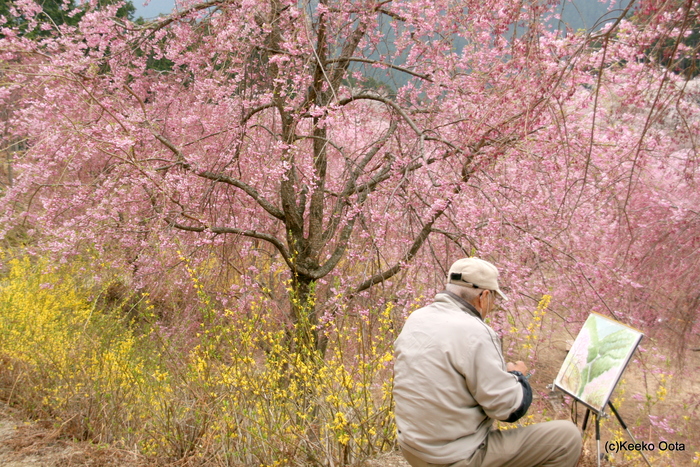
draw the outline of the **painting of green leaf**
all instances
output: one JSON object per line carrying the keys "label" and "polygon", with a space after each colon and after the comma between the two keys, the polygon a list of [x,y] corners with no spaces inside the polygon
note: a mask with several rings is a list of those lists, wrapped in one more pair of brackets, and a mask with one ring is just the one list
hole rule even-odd
{"label": "painting of green leaf", "polygon": [[602,412],[630,358],[644,334],[627,326],[598,314],[593,313],[589,316],[566,357],[555,380],[555,385],[598,412]]}

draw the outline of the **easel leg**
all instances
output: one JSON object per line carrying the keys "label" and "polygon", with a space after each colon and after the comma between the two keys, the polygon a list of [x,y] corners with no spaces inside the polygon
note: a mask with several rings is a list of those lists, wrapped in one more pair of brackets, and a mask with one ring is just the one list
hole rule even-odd
{"label": "easel leg", "polygon": [[600,467],[601,463],[600,439],[600,419],[599,414],[595,414],[596,433],[597,455],[597,466]]}
{"label": "easel leg", "polygon": [[[611,401],[608,401],[608,404],[618,421],[622,427],[627,433],[634,443],[634,444],[638,444],[636,440],[619,414],[613,405]],[[646,462],[649,467],[651,467],[651,464],[642,450],[639,450],[640,453]]]}
{"label": "easel leg", "polygon": [[[601,463],[600,454],[600,425],[599,418],[598,414],[594,414],[595,420],[596,439],[597,449],[597,466],[600,467],[600,461]],[[587,408],[584,417],[582,425],[582,432],[585,434],[586,427],[591,413],[591,409]]]}

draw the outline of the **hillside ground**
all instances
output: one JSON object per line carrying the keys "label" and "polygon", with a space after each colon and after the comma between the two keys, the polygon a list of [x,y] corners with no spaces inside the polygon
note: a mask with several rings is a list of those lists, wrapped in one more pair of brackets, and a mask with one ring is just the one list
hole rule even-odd
{"label": "hillside ground", "polygon": [[[649,374],[642,361],[632,362],[627,369],[613,397],[624,420],[637,435],[637,442],[654,443],[657,448],[647,454],[653,466],[700,465],[700,406],[700,351],[687,350],[682,368],[669,369],[670,376],[660,379],[658,374]],[[27,421],[19,408],[10,407],[3,403],[0,407],[0,465],[7,467],[29,467],[110,466],[137,467],[155,465],[151,461],[131,452],[109,446],[73,441],[64,433],[63,427],[46,420]],[[572,407],[565,399],[546,388],[553,380],[565,353],[567,338],[553,338],[541,355],[537,370],[531,381],[536,394],[534,401],[548,418],[565,419],[572,416]],[[596,451],[594,424],[589,422],[584,438],[584,451],[579,467],[595,467]],[[394,451],[366,460],[361,467],[409,467],[399,452]],[[646,465],[637,451],[623,455],[608,455],[602,462],[602,466],[634,467]],[[613,417],[606,417],[602,424],[602,444],[618,436],[625,440],[630,440]],[[661,452],[658,448],[662,441],[684,447],[682,451],[678,450]],[[649,413],[663,430],[644,423]],[[579,405],[577,412],[579,426],[581,426],[585,409]],[[181,466],[203,465],[184,461]]]}

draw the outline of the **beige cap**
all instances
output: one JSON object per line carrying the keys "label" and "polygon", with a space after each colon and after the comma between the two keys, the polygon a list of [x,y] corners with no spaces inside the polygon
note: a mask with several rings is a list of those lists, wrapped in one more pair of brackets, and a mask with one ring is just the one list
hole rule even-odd
{"label": "beige cap", "polygon": [[450,268],[447,279],[449,283],[460,285],[465,285],[477,288],[490,290],[495,292],[505,300],[508,300],[507,296],[499,289],[498,280],[498,270],[494,265],[487,261],[477,258],[464,258],[457,261]]}

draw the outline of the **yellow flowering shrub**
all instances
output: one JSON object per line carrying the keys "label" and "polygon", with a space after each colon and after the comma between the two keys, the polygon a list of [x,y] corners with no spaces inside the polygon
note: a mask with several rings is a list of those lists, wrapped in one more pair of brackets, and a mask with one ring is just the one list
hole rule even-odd
{"label": "yellow flowering shrub", "polygon": [[[119,444],[159,463],[169,464],[186,459],[194,465],[260,465],[349,464],[394,446],[395,431],[391,395],[392,345],[395,335],[391,304],[364,316],[348,316],[317,331],[328,341],[325,356],[302,342],[309,323],[283,326],[267,314],[270,304],[261,296],[248,311],[218,310],[196,281],[202,320],[199,331],[185,347],[158,330],[147,295],[143,293],[135,313],[101,310],[78,279],[82,276],[78,264],[55,268],[25,258],[9,262],[9,271],[0,281],[0,397],[36,417],[53,419],[64,434],[75,438]],[[186,264],[192,278],[197,272]],[[126,315],[139,320],[138,327]]]}
{"label": "yellow flowering shrub", "polygon": [[[52,419],[72,437],[110,442],[126,439],[124,434],[137,429],[145,415],[140,413],[157,394],[144,390],[147,374],[153,365],[137,353],[143,350],[141,340],[130,331],[128,324],[118,317],[102,313],[89,302],[87,293],[74,278],[78,276],[77,267],[50,268],[43,262],[34,265],[26,258],[9,261],[9,272],[0,283],[0,357],[4,363],[0,377],[3,382],[0,396],[11,404],[21,406],[33,416]],[[123,408],[133,405],[128,411]]]}
{"label": "yellow flowering shrub", "polygon": [[[176,456],[185,454],[214,456],[222,461],[252,465],[270,465],[309,462],[347,464],[392,447],[395,435],[391,394],[391,345],[394,339],[391,306],[386,306],[374,320],[359,318],[349,320],[341,329],[329,328],[325,330],[329,341],[326,359],[316,351],[300,344],[295,329],[280,330],[277,323],[270,322],[261,309],[246,315],[228,310],[222,323],[201,332],[199,343],[183,361],[182,371],[174,377],[173,391],[184,391],[179,396],[162,401],[161,414],[171,414],[171,418],[163,420],[163,437],[151,441],[150,446],[157,446],[161,456]],[[188,439],[180,436],[185,430],[176,426],[186,423],[190,430]],[[259,307],[266,306],[261,298]],[[182,404],[186,396],[190,402]]]}

